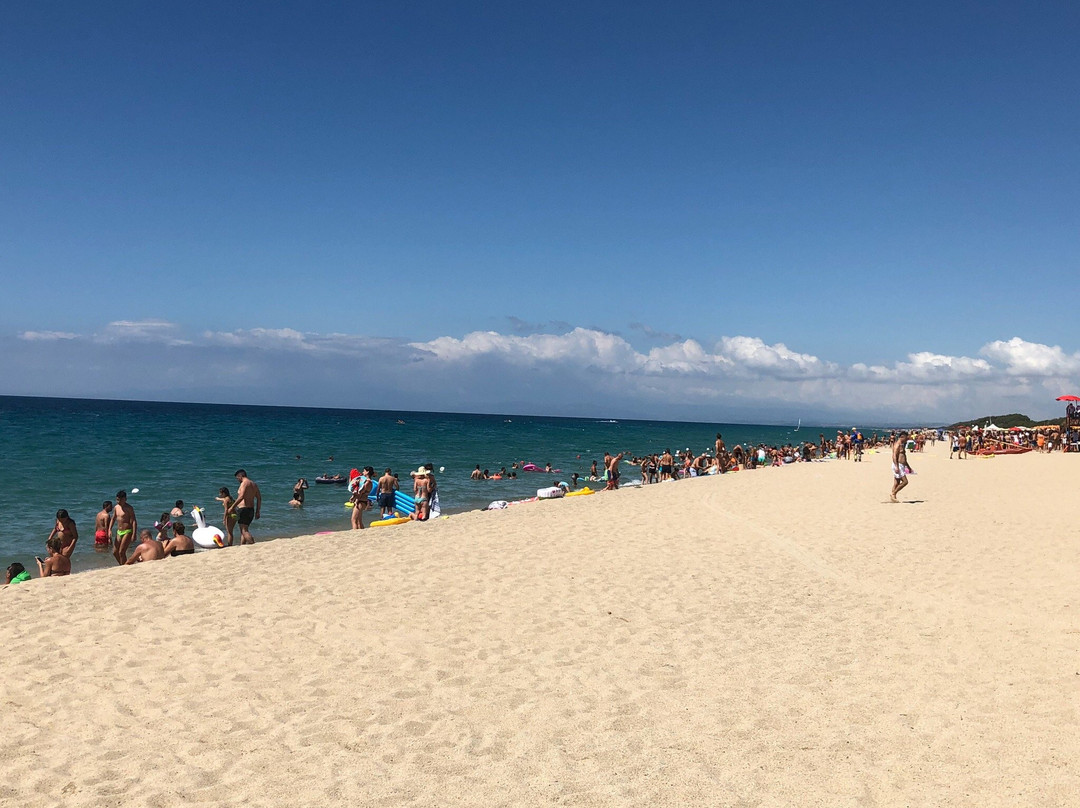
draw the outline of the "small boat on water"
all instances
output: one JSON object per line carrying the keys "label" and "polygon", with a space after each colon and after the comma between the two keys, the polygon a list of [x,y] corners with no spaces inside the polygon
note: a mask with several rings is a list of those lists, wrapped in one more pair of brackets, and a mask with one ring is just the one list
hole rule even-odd
{"label": "small boat on water", "polygon": [[348,478],[340,474],[334,475],[322,475],[315,478],[314,481],[317,484],[327,484],[344,485],[348,482]]}

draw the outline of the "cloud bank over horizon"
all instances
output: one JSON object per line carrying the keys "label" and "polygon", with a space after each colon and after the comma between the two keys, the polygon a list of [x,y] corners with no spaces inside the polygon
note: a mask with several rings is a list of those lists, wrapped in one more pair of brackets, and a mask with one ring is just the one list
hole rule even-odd
{"label": "cloud bank over horizon", "polygon": [[526,413],[765,423],[801,420],[825,423],[940,423],[984,414],[1020,411],[1040,419],[1058,414],[1055,396],[1080,389],[1080,353],[1012,337],[985,343],[971,356],[953,356],[916,350],[891,364],[842,364],[749,335],[724,336],[712,345],[634,324],[629,328],[663,344],[640,349],[623,336],[593,328],[566,326],[529,334],[523,323],[511,323],[511,333],[481,331],[418,342],[341,333],[310,333],[287,328],[258,328],[188,334],[176,323],[154,320],[110,322],[92,335],[42,329],[1,338],[6,344],[0,366],[7,394],[383,409]]}

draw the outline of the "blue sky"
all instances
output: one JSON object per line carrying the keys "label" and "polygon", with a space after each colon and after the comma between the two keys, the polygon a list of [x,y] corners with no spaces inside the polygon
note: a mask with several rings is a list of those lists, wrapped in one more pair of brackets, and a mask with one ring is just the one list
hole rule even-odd
{"label": "blue sky", "polygon": [[1080,122],[1080,11],[1066,4],[672,3],[475,4],[471,3],[237,4],[19,3],[0,26],[0,265],[7,291],[0,299],[0,392],[358,406],[428,401],[420,408],[745,420],[835,416],[940,419],[1019,409],[1043,417],[1058,413],[1055,395],[1080,392],[1080,350],[1068,283],[1080,273],[1080,153],[1075,141]]}

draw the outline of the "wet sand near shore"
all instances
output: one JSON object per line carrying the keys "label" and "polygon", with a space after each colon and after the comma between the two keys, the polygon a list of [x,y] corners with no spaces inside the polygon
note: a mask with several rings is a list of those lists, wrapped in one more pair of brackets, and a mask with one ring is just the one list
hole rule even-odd
{"label": "wet sand near shore", "polygon": [[867,454],[864,462],[806,463],[457,516],[437,522],[288,540],[26,584],[0,591],[5,641],[0,670],[6,729],[0,741],[0,802],[28,806],[316,805],[792,805],[1080,805],[1080,591],[1080,455],[951,459],[941,443],[909,458],[917,472],[898,505],[887,503],[891,479],[888,453]]}

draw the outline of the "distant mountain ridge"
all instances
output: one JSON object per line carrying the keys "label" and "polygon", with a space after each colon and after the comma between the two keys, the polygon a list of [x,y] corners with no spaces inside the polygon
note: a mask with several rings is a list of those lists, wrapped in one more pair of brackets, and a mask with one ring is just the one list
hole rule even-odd
{"label": "distant mountain ridge", "polygon": [[960,421],[950,425],[945,429],[968,428],[974,425],[984,426],[989,422],[1006,429],[1014,426],[1030,428],[1035,426],[1053,424],[1057,425],[1062,423],[1063,418],[1056,418],[1039,421],[1032,421],[1027,415],[1019,413],[984,416]]}

